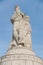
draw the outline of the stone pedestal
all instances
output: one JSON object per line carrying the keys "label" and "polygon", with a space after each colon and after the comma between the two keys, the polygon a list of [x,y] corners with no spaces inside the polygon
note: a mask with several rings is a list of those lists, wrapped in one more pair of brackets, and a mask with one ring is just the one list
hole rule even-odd
{"label": "stone pedestal", "polygon": [[37,57],[33,51],[26,48],[21,47],[23,48],[19,47],[14,47],[16,48],[9,49],[6,54],[6,55],[2,57],[2,64],[0,65],[43,65],[43,60],[41,58]]}

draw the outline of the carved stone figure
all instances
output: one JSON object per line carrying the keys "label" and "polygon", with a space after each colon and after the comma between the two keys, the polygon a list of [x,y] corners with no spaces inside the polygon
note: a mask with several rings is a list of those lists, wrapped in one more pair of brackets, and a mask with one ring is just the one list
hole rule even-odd
{"label": "carved stone figure", "polygon": [[14,15],[12,16],[11,21],[13,25],[13,41],[17,42],[15,43],[17,44],[14,43],[12,43],[16,45],[14,46],[18,45],[16,46],[22,45],[20,46],[26,47],[30,49],[31,49],[31,44],[32,46],[31,41],[31,28],[29,20],[29,17],[25,15],[25,14],[21,12],[19,7],[17,6],[16,6]]}

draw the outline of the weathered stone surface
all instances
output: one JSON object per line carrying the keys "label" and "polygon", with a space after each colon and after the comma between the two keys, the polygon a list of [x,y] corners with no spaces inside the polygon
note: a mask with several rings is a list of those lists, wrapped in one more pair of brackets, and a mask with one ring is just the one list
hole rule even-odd
{"label": "weathered stone surface", "polygon": [[[19,7],[18,7],[15,9],[15,12],[14,15],[12,16],[11,21],[13,23],[13,41],[15,41],[15,43],[13,43],[13,45],[18,46],[21,45],[30,49],[32,48],[32,42],[31,42],[31,26],[30,26],[30,22],[29,19],[30,19],[29,16],[24,15],[24,13],[21,12]],[[12,46],[12,43],[11,46]],[[16,43],[16,44],[15,43]]]}
{"label": "weathered stone surface", "polygon": [[36,55],[34,54],[36,53],[31,50],[25,47],[16,47],[14,48],[10,48],[6,53],[6,55],[15,54],[15,55],[18,54],[25,54]]}
{"label": "weathered stone surface", "polygon": [[15,54],[8,54],[2,57],[2,65],[19,65],[17,64],[24,65],[43,65],[43,60],[39,58],[34,55],[30,54],[22,54],[18,53],[20,54],[17,53]]}
{"label": "weathered stone surface", "polygon": [[[16,48],[12,47],[14,48],[9,49],[6,54],[5,56],[1,57],[0,61],[0,65],[43,65],[43,60],[41,58],[37,57],[33,51],[23,47],[24,48],[20,47],[14,47]],[[1,61],[1,59],[2,59],[2,60]],[[2,63],[1,64],[1,62],[2,62]]]}

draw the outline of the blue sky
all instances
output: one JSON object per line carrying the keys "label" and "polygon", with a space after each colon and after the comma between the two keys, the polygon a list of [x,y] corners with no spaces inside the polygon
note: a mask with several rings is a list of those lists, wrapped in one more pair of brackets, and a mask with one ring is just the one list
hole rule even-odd
{"label": "blue sky", "polygon": [[32,29],[32,47],[35,52],[37,56],[41,57],[43,60],[43,0],[0,0],[0,56],[3,56],[8,48],[9,48],[10,42],[12,38],[12,25],[10,21],[10,19],[13,13],[14,13],[14,9],[15,5],[19,5],[22,11],[22,12],[26,13],[26,15],[30,16],[30,21]]}

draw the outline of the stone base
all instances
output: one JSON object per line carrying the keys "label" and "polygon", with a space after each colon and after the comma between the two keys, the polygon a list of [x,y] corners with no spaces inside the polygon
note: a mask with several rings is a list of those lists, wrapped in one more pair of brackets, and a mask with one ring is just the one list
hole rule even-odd
{"label": "stone base", "polygon": [[25,47],[20,46],[22,47],[20,47],[16,46],[18,47],[13,48],[15,47],[9,49],[6,53],[6,55],[15,54],[15,55],[18,54],[25,54],[28,55],[26,54],[35,55],[35,53],[31,50]]}
{"label": "stone base", "polygon": [[14,47],[16,48],[9,49],[6,54],[6,55],[2,57],[2,61],[1,65],[43,65],[43,60],[38,57],[36,57],[34,52],[31,50],[24,48],[18,47]]}

